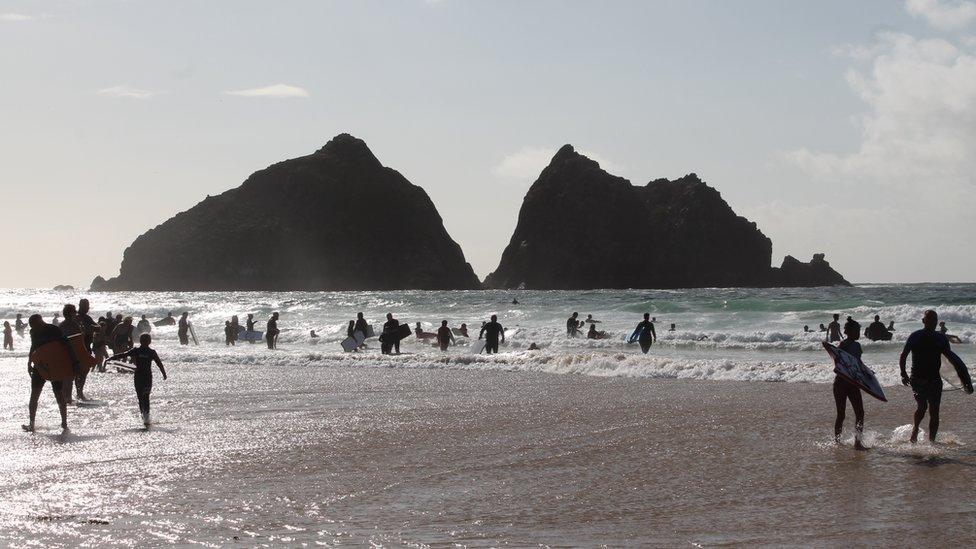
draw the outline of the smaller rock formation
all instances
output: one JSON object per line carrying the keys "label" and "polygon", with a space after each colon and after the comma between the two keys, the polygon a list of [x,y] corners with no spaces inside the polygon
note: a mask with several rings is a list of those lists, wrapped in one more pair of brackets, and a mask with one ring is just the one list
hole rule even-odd
{"label": "smaller rock formation", "polygon": [[814,255],[810,263],[804,263],[791,256],[787,255],[779,268],[773,268],[769,285],[778,287],[834,286],[832,285],[850,286],[849,282],[839,273],[833,269],[825,259],[825,254],[819,253]]}

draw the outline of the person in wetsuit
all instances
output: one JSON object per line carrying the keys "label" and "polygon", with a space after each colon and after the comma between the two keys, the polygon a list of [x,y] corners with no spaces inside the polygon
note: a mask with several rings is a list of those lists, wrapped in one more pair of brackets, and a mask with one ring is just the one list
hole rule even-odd
{"label": "person in wetsuit", "polygon": [[467,338],[470,337],[468,333],[468,331],[466,323],[462,323],[459,328],[459,332],[462,336]]}
{"label": "person in wetsuit", "polygon": [[891,340],[892,335],[881,321],[879,315],[875,315],[874,320],[867,328],[865,331],[865,336],[872,341],[886,341]]}
{"label": "person in wetsuit", "polygon": [[827,329],[828,336],[827,337],[829,342],[841,342],[841,327],[839,321],[840,314],[833,314],[833,321],[828,324]]}
{"label": "person in wetsuit", "polygon": [[279,312],[273,312],[267,323],[266,333],[265,335],[268,349],[273,350],[277,348],[277,340],[280,332],[277,324],[279,317]]}
{"label": "person in wetsuit", "polygon": [[[910,439],[912,443],[917,442],[919,426],[927,411],[930,415],[928,439],[934,443],[939,427],[939,417],[943,383],[940,373],[942,356],[950,353],[950,343],[946,335],[936,331],[938,316],[934,310],[927,310],[922,319],[923,329],[913,332],[907,339],[899,361],[902,383],[912,388],[917,405],[913,418],[913,426]],[[911,375],[905,370],[909,353],[912,358]],[[966,393],[972,394],[973,389],[970,383],[964,386]]]}
{"label": "person in wetsuit", "polygon": [[579,329],[583,322],[578,321],[578,312],[573,312],[571,316],[567,320],[566,324],[567,334],[570,337],[577,337],[582,334],[580,334]]}
{"label": "person in wetsuit", "polygon": [[486,354],[498,353],[499,343],[499,336],[502,343],[505,340],[504,329],[501,324],[497,322],[497,315],[492,315],[489,322],[483,325],[479,334],[479,341],[483,336],[486,342],[485,350]]}
{"label": "person in wetsuit", "polygon": [[8,320],[3,322],[3,346],[4,350],[14,350],[13,343],[13,338],[12,336],[13,330]]}
{"label": "person in wetsuit", "polygon": [[136,333],[140,335],[146,333],[151,333],[152,329],[152,325],[145,315],[143,315],[139,321],[136,326]]}
{"label": "person in wetsuit", "polygon": [[652,345],[657,340],[654,324],[650,317],[649,313],[644,313],[643,320],[635,327],[634,334],[638,336],[638,342],[644,354],[648,353]]}
{"label": "person in wetsuit", "polygon": [[391,354],[391,351],[395,351],[395,354],[400,354],[400,340],[395,336],[400,323],[393,317],[392,313],[388,313],[386,317],[387,319],[383,326],[383,334],[389,334],[388,336],[392,341],[381,343],[381,350],[383,354]]}
{"label": "person in wetsuit", "polygon": [[[64,320],[60,323],[59,327],[64,337],[69,338],[73,336],[79,336],[84,338],[84,328],[77,315],[77,311],[74,305],[70,304],[66,304],[63,308],[62,313]],[[88,368],[81,367],[75,371],[73,383],[78,399],[82,401],[88,400],[83,391],[84,385],[84,379],[87,378]],[[65,399],[68,404],[73,402],[72,394],[73,390],[72,382],[69,381],[64,385]]]}
{"label": "person in wetsuit", "polygon": [[139,408],[145,426],[147,427],[151,424],[150,413],[150,397],[153,379],[152,370],[152,364],[155,363],[163,376],[163,380],[167,380],[167,374],[162,363],[155,350],[150,348],[151,338],[150,334],[142,334],[139,340],[140,346],[113,356],[110,360],[118,360],[127,359],[135,364],[134,385],[138,400]]}
{"label": "person in wetsuit", "polygon": [[367,321],[366,321],[362,312],[359,312],[355,321],[354,331],[362,332],[364,338],[368,336],[369,332],[369,327]]}
{"label": "person in wetsuit", "polygon": [[[31,342],[30,353],[45,344],[55,341],[59,341],[63,343],[73,363],[73,368],[76,373],[80,369],[80,365],[67,339],[63,334],[58,326],[45,323],[40,315],[34,313],[28,320]],[[28,358],[28,371],[31,381],[31,392],[29,402],[29,423],[21,427],[28,432],[33,432],[35,427],[35,419],[38,402],[41,392],[46,381],[35,369],[29,353]],[[61,418],[61,427],[63,431],[68,431],[67,416],[67,402],[65,397],[64,382],[60,381],[50,381],[58,405]]]}
{"label": "person in wetsuit", "polygon": [[[845,418],[847,401],[850,401],[855,414],[855,449],[860,450],[866,449],[862,444],[862,439],[864,420],[864,409],[861,391],[858,386],[837,374],[833,383],[833,393],[836,409],[835,432],[835,441],[839,444]],[[862,357],[862,348],[858,340],[860,336],[860,324],[855,321],[850,321],[845,324],[844,329],[846,337],[839,345],[841,349],[858,358]]]}
{"label": "person in wetsuit", "polygon": [[22,314],[17,313],[15,320],[15,329],[18,334],[18,336],[23,337],[26,327],[29,325],[22,320]]}
{"label": "person in wetsuit", "polygon": [[232,326],[230,321],[225,321],[224,333],[225,335],[225,346],[230,346],[235,345],[235,340]]}
{"label": "person in wetsuit", "polygon": [[448,326],[448,321],[443,319],[441,325],[438,329],[437,334],[437,341],[441,351],[447,351],[449,346],[450,345],[455,343],[455,338],[451,330]]}
{"label": "person in wetsuit", "polygon": [[[189,329],[188,312],[183,312],[178,322],[178,328],[177,333],[180,345],[189,345]],[[119,352],[118,348],[115,352]]]}
{"label": "person in wetsuit", "polygon": [[133,340],[132,336],[134,328],[132,324],[132,317],[125,317],[125,319],[114,328],[111,338],[112,338],[114,351],[115,354],[123,353],[133,348]]}

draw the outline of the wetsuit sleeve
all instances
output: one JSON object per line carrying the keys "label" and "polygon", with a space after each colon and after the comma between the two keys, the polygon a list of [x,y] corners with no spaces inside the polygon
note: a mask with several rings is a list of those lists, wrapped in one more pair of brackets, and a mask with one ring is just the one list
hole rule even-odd
{"label": "wetsuit sleeve", "polygon": [[902,354],[906,355],[910,353],[914,345],[917,340],[917,334],[913,332],[907,339],[904,346]]}
{"label": "wetsuit sleeve", "polygon": [[152,359],[156,364],[158,367],[162,368],[162,364],[157,352],[154,350],[152,350]]}

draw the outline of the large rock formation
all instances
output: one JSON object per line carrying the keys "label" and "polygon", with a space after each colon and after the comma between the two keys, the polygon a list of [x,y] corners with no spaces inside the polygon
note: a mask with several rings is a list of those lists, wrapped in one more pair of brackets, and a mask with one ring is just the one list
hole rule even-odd
{"label": "large rock formation", "polygon": [[427,194],[396,171],[381,165],[363,141],[342,133],[313,154],[281,162],[251,175],[241,186],[206,199],[137,238],[125,252],[118,277],[105,281],[95,278],[92,290],[362,290],[479,288],[480,284],[458,245],[445,230],[442,220]]}
{"label": "large rock formation", "polygon": [[676,180],[657,179],[640,188],[601,169],[598,163],[581,155],[568,145],[561,148],[526,194],[519,216],[517,227],[496,271],[486,277],[485,286],[499,288],[552,289],[624,288],[654,288],[828,285],[848,283],[818,255],[809,266],[789,257],[779,269],[771,268],[771,242],[753,223],[735,214],[719,193],[692,174]]}

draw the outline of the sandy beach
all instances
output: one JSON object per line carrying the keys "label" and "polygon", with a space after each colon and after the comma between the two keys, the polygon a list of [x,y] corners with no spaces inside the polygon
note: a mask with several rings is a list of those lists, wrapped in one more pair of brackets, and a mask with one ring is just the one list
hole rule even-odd
{"label": "sandy beach", "polygon": [[94,373],[89,385],[96,402],[70,409],[71,434],[60,435],[51,393],[43,395],[37,434],[20,433],[28,390],[21,360],[0,360],[0,479],[0,540],[7,544],[130,546],[164,542],[185,545],[377,544],[426,546],[627,545],[964,545],[976,543],[976,497],[968,490],[976,476],[971,400],[958,392],[945,395],[942,444],[910,446],[903,428],[911,414],[908,389],[889,387],[891,403],[867,402],[868,453],[831,444],[833,404],[827,384],[636,379],[480,371],[321,367],[314,364],[277,369],[251,365],[209,367],[172,364],[169,382],[157,376],[153,401],[154,426],[146,432],[139,426],[131,376]]}

